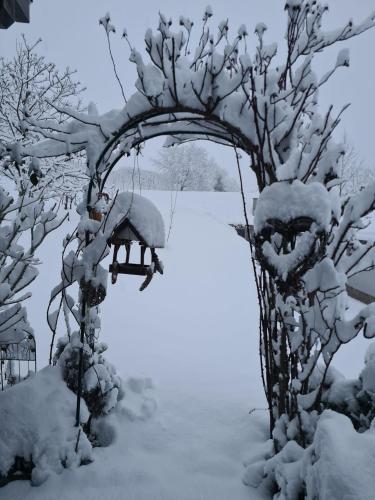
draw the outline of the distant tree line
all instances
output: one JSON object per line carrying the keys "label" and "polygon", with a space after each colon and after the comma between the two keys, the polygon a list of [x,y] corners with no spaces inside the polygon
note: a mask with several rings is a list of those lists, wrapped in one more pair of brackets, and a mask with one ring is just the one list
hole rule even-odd
{"label": "distant tree line", "polygon": [[136,162],[133,167],[125,166],[120,167],[111,174],[110,183],[115,188],[122,190],[158,190],[181,191],[239,191],[239,186],[235,179],[229,176],[225,169],[219,166],[215,160],[209,156],[205,148],[192,143],[162,149],[152,161],[155,170],[140,168]]}

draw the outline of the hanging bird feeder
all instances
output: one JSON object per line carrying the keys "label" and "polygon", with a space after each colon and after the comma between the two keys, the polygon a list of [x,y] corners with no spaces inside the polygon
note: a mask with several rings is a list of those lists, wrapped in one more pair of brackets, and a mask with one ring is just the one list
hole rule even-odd
{"label": "hanging bird feeder", "polygon": [[[120,212],[119,222],[115,225],[111,235],[108,240],[108,244],[114,247],[112,264],[110,265],[109,270],[112,276],[112,284],[116,283],[119,274],[145,276],[146,278],[140,288],[141,292],[148,286],[156,272],[163,274],[163,266],[156,253],[156,248],[163,248],[165,235],[163,219],[157,208],[147,199],[141,196],[129,192],[118,194],[115,204],[116,210]],[[122,208],[125,212],[121,217]],[[133,248],[136,244],[139,250]],[[119,261],[121,253],[123,260]]]}

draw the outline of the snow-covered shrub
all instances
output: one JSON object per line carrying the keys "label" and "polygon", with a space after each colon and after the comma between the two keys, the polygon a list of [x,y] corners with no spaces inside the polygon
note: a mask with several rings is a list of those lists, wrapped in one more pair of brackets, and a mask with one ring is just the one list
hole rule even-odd
{"label": "snow-covered shrub", "polygon": [[354,500],[372,500],[375,486],[375,477],[373,473],[375,462],[374,450],[375,444],[375,428],[373,427],[363,433],[359,433],[354,429],[349,417],[327,409],[320,417],[312,443],[305,449],[295,441],[289,441],[280,452],[274,454],[272,439],[264,445],[261,454],[258,449],[246,464],[247,468],[243,479],[244,483],[253,487],[259,488],[275,500],[339,500],[343,499]]}
{"label": "snow-covered shrub", "polygon": [[[92,348],[85,342],[83,350],[83,377],[82,396],[90,413],[90,416],[94,418],[108,414],[122,397],[121,380],[116,374],[115,368],[107,361],[103,355],[107,348],[106,344],[102,343],[96,343]],[[58,340],[54,361],[61,369],[63,377],[70,389],[77,394],[79,377],[78,376],[80,349],[81,347],[80,336],[78,332],[74,332],[70,337],[66,336]]]}
{"label": "snow-covered shrub", "polygon": [[[92,460],[91,445],[85,434],[81,432],[79,428],[74,427],[75,415],[75,396],[65,385],[59,367],[46,367],[22,383],[6,391],[0,393],[0,483],[13,479],[31,477],[33,485],[38,485],[48,478],[51,473],[59,473],[65,468],[74,467]],[[90,415],[83,402],[81,414],[81,424],[86,423]],[[80,436],[77,444],[78,431]]]}
{"label": "snow-covered shrub", "polygon": [[325,407],[336,411],[345,415],[350,418],[355,429],[359,432],[363,432],[371,428],[372,422],[375,417],[375,344],[371,343],[367,351],[365,357],[365,365],[358,378],[346,380],[343,376],[337,377],[330,386],[325,389],[322,400],[323,399]]}
{"label": "snow-covered shrub", "polygon": [[[64,218],[57,218],[59,206],[51,197],[60,197],[62,193],[72,194],[82,189],[83,175],[81,165],[66,158],[62,160],[40,159],[32,154],[25,158],[23,151],[39,140],[41,136],[29,122],[27,126],[23,120],[26,115],[30,121],[59,118],[63,123],[66,119],[54,106],[70,104],[82,110],[78,96],[83,90],[79,82],[74,81],[73,72],[69,67],[63,72],[58,71],[55,65],[36,53],[36,49],[41,40],[29,45],[24,36],[17,46],[15,56],[10,60],[0,57],[0,235],[0,341],[4,346],[26,341],[31,336],[33,331],[27,319],[26,300],[30,297],[29,286],[38,276],[38,250],[47,236],[62,224]],[[13,372],[7,379],[8,384],[13,384],[20,378]]]}
{"label": "snow-covered shrub", "polygon": [[[322,397],[323,413],[313,412],[305,412],[300,415],[305,433],[306,441],[303,447],[296,442],[296,422],[288,420],[286,414],[278,420],[273,432],[273,438],[252,453],[251,459],[247,461],[243,482],[253,487],[265,489],[274,495],[274,499],[291,500],[310,499],[329,500],[345,498],[352,500],[359,498],[370,500],[375,482],[373,478],[375,433],[375,342],[369,346],[365,356],[365,366],[357,379],[347,379],[335,369],[329,368],[324,380]],[[319,365],[315,370],[310,380],[314,388],[319,387],[326,367]],[[275,441],[278,445],[279,453],[275,449]]]}
{"label": "snow-covered shrub", "polygon": [[[38,277],[38,267],[39,261],[36,254],[46,237],[61,225],[64,219],[59,219],[54,207],[48,208],[45,202],[43,192],[34,187],[28,182],[28,189],[22,194],[17,194],[13,197],[4,188],[0,186],[0,341],[4,346],[26,342],[33,332],[27,318],[27,310],[21,304],[26,303],[30,295],[28,287]],[[18,378],[14,372],[8,382],[16,382]]]}

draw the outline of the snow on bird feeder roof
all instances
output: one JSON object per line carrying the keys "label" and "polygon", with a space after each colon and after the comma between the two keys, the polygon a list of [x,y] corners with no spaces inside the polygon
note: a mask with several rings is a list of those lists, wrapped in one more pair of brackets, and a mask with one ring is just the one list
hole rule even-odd
{"label": "snow on bird feeder roof", "polygon": [[[163,265],[156,253],[155,248],[164,248],[165,242],[165,232],[163,219],[159,211],[152,202],[145,198],[132,192],[125,192],[117,195],[116,199],[107,216],[106,224],[110,224],[106,229],[112,232],[107,241],[109,245],[114,245],[113,261],[109,268],[112,275],[112,284],[116,283],[118,274],[125,274],[146,276],[145,280],[141,286],[140,291],[144,290],[148,286],[156,272],[163,274]],[[140,261],[137,263],[130,262],[131,246],[133,242],[138,242],[140,246]],[[118,256],[120,247],[125,247],[125,262],[118,262]],[[147,247],[151,253],[151,262],[147,265],[144,259]]]}
{"label": "snow on bird feeder roof", "polygon": [[139,234],[133,239],[138,240],[138,235],[141,237],[142,241],[147,247],[154,248],[163,248],[165,245],[165,231],[164,222],[161,214],[155,205],[151,201],[144,197],[131,192],[118,193],[114,204],[107,218],[107,224],[115,231],[119,231],[129,225]]}

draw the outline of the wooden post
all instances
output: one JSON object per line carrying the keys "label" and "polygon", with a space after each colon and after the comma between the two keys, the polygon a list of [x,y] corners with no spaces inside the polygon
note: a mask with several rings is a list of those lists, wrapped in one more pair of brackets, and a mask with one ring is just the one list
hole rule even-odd
{"label": "wooden post", "polygon": [[130,260],[131,243],[129,242],[127,243],[125,243],[126,255],[126,264],[128,264]]}
{"label": "wooden post", "polygon": [[144,245],[141,245],[141,266],[144,266],[144,260],[146,248]]}

